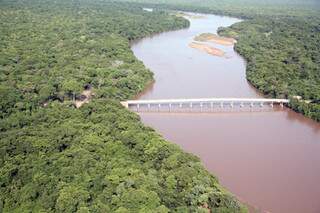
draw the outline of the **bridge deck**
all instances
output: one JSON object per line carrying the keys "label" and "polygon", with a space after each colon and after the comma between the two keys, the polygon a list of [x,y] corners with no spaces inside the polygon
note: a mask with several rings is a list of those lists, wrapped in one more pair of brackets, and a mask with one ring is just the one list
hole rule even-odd
{"label": "bridge deck", "polygon": [[200,98],[198,99],[165,99],[145,100],[130,100],[122,102],[121,103],[126,107],[133,106],[131,105],[154,104],[195,104],[216,103],[220,103],[243,104],[249,103],[252,104],[258,103],[262,104],[266,103],[267,104],[284,104],[289,103],[289,99],[277,99],[257,98]]}

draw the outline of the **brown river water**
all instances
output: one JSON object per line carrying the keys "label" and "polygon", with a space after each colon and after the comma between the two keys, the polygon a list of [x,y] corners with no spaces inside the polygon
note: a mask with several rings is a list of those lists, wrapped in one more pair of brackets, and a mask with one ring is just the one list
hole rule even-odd
{"label": "brown river water", "polygon": [[[199,156],[206,168],[219,178],[220,183],[242,200],[262,212],[272,212],[276,213],[291,212],[316,213],[320,212],[320,124],[304,117],[286,108],[277,108],[259,112],[243,112],[237,111],[209,113],[165,113],[149,112],[139,113],[143,122],[147,125],[152,127],[170,141],[179,145],[186,151]],[[190,28],[176,31],[163,33],[143,39],[132,44],[132,49],[135,55],[154,73],[155,83],[138,98],[143,99],[192,98],[227,97],[244,97],[253,98],[262,96],[246,82],[245,74],[246,63],[243,58],[234,51],[232,46],[212,45],[226,52],[227,57],[220,57],[214,56],[188,46],[195,35],[208,32],[215,33],[219,26],[228,26],[241,20],[235,18],[210,15],[204,15],[204,18],[188,18],[191,24]]]}

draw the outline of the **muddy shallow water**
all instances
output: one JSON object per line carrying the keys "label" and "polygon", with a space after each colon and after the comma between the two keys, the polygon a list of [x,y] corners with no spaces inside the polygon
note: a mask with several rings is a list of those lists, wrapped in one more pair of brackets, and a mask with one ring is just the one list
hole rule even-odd
{"label": "muddy shallow water", "polygon": [[[185,151],[190,152],[200,157],[207,169],[217,176],[222,184],[242,200],[254,206],[262,211],[275,212],[320,212],[320,137],[320,124],[312,121],[288,109],[274,108],[276,109],[260,112],[241,112],[193,113],[139,113],[145,124],[154,128],[168,140],[180,145]],[[227,57],[219,57],[211,55],[188,46],[195,36],[204,33],[215,33],[219,26],[228,26],[241,20],[238,19],[204,14],[204,18],[193,19],[189,17],[191,24],[190,28],[172,32],[162,33],[139,41],[132,44],[132,49],[137,58],[141,60],[155,75],[155,83],[138,98],[143,99],[176,98],[240,97],[262,97],[247,82],[245,76],[245,60],[234,51],[232,46],[226,46],[210,43],[211,46],[223,50]]]}

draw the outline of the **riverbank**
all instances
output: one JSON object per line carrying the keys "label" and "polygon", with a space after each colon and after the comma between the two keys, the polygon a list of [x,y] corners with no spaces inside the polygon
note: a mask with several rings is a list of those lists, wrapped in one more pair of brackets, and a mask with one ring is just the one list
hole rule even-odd
{"label": "riverbank", "polygon": [[[133,54],[129,47],[129,41],[163,31],[177,30],[188,26],[188,22],[184,19],[172,16],[162,11],[147,12],[135,4],[92,0],[88,1],[74,2],[60,0],[46,2],[34,0],[27,1],[0,1],[1,35],[0,66],[3,71],[0,75],[1,116],[0,129],[0,212],[49,212],[54,210],[60,212],[164,212],[175,211],[192,212],[212,210],[238,212],[242,210],[242,205],[235,197],[220,186],[218,180],[206,170],[198,158],[185,152],[178,146],[165,140],[154,130],[145,126],[137,115],[122,107],[119,102],[132,97],[143,89],[152,78],[152,74]],[[84,102],[78,102],[79,109],[73,105],[76,97]],[[57,40],[57,32],[62,39]]]}
{"label": "riverbank", "polygon": [[[265,95],[271,97],[290,98],[290,96],[302,96],[304,100],[313,100],[312,104],[299,103],[299,102],[289,105],[290,108],[316,121],[320,121],[320,106],[319,101],[320,87],[320,78],[316,71],[320,69],[319,63],[316,59],[320,57],[318,52],[320,42],[319,38],[316,34],[315,28],[320,19],[318,3],[314,2],[314,6],[307,4],[296,5],[292,4],[289,8],[285,6],[281,7],[280,5],[287,5],[287,2],[279,2],[275,5],[270,3],[267,8],[261,9],[264,5],[257,2],[253,3],[235,4],[231,9],[229,4],[218,5],[207,2],[202,4],[196,0],[191,3],[183,2],[169,2],[161,4],[144,0],[144,4],[157,8],[174,10],[188,11],[199,13],[224,15],[246,19],[245,23],[239,24],[234,28],[234,32],[242,32],[242,37],[246,40],[245,45],[237,45],[236,50],[252,64],[248,63],[248,80],[260,91]],[[236,38],[240,35],[236,33],[228,36]],[[299,50],[299,54],[291,49]],[[270,51],[270,46],[272,46],[274,51]],[[257,73],[251,73],[254,69]],[[244,50],[239,52],[240,47]],[[246,27],[241,29],[241,25]],[[264,60],[269,62],[264,64]],[[258,55],[259,61],[256,60]],[[260,45],[264,49],[259,48]],[[281,60],[278,56],[281,55]],[[254,65],[251,62],[255,61]],[[272,70],[268,72],[265,70]]]}
{"label": "riverbank", "polygon": [[[206,167],[211,172],[217,174],[223,185],[243,200],[251,204],[261,211],[278,212],[314,212],[317,208],[317,199],[320,195],[320,188],[312,184],[303,183],[315,183],[320,176],[314,168],[314,158],[320,161],[318,153],[320,149],[317,142],[320,138],[318,124],[290,110],[273,108],[270,112],[224,113],[211,113],[201,114],[187,113],[183,114],[173,113],[139,113],[143,122],[155,129],[168,140],[178,144],[186,151],[199,156]],[[188,45],[195,36],[205,32],[215,33],[221,25],[227,27],[241,20],[211,15],[204,19],[190,19],[190,28],[172,32],[162,33],[151,38],[145,38],[132,46],[133,53],[154,73],[155,82],[150,90],[145,92],[140,98],[145,99],[222,97],[260,97],[246,80],[246,61],[230,46],[221,45],[221,49],[232,56],[229,60],[222,57],[213,57],[200,51],[194,51]],[[172,51],[164,51],[168,49]]]}
{"label": "riverbank", "polygon": [[[246,73],[247,73],[247,79],[265,96],[291,99],[291,104],[287,106],[299,113],[301,113],[305,116],[314,120],[320,122],[320,76],[318,72],[320,68],[319,62],[315,59],[320,57],[319,48],[320,41],[313,29],[320,18],[313,18],[311,22],[306,19],[301,18],[275,19],[257,19],[249,20],[226,28],[222,28],[218,31],[218,35],[232,37],[239,41],[235,45],[235,50],[248,61]],[[259,31],[262,26],[270,29],[267,33]],[[287,36],[288,26],[294,34]],[[299,50],[299,55],[291,50],[294,48]],[[295,99],[295,97],[301,97],[301,101]],[[301,30],[300,26],[304,26],[305,30]],[[274,48],[270,52],[270,46]],[[307,99],[309,103],[303,101]]]}

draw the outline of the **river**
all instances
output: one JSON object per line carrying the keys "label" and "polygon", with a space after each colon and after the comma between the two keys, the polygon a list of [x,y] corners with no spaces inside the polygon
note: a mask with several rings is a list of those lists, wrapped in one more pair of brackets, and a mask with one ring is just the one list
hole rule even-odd
{"label": "river", "polygon": [[[152,127],[170,141],[179,145],[182,149],[199,157],[207,169],[219,178],[221,184],[243,201],[263,212],[288,212],[293,213],[297,212],[312,213],[320,212],[320,124],[310,120],[286,108],[282,109],[276,109],[259,112],[238,112],[202,113],[139,113],[143,122],[147,125]],[[192,25],[187,29],[163,33],[143,39],[132,44],[132,49],[135,55],[139,59],[154,73],[155,82],[138,98],[143,99],[178,98],[238,97],[262,97],[246,80],[245,72],[246,64],[243,58],[236,53],[231,46],[213,45],[226,52],[227,57],[220,57],[214,56],[188,46],[195,36],[207,32],[216,33],[219,26],[228,26],[241,20],[235,18],[201,14],[202,18],[187,17]]]}

